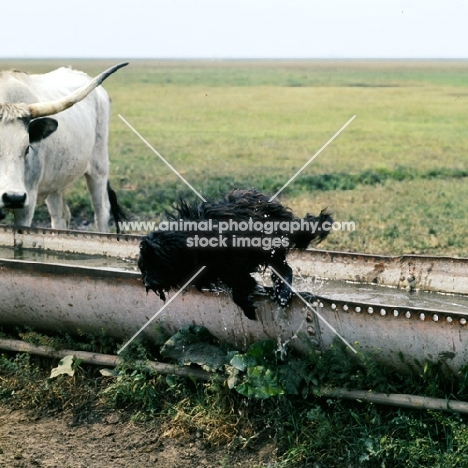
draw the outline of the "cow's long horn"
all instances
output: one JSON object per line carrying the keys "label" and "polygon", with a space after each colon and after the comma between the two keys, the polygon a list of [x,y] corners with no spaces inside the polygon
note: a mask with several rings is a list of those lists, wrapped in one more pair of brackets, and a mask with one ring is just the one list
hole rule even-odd
{"label": "cow's long horn", "polygon": [[55,114],[67,109],[83,99],[92,91],[97,87],[110,75],[119,69],[129,64],[126,62],[114,66],[103,72],[92,80],[86,85],[67,96],[59,100],[32,104],[29,107],[31,118],[37,118]]}

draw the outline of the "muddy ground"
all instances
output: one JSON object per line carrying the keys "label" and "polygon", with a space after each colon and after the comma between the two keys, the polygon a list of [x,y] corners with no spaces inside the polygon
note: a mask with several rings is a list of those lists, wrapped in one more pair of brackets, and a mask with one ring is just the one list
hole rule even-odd
{"label": "muddy ground", "polygon": [[162,436],[159,429],[150,425],[136,424],[130,421],[123,421],[119,413],[110,413],[94,423],[85,423],[73,424],[73,417],[62,414],[40,417],[22,410],[13,410],[0,404],[0,468],[100,468],[116,467],[127,468],[147,468],[239,467],[252,468],[258,466],[273,466],[276,455],[274,444],[266,442],[254,448],[210,447],[196,434],[192,436],[172,439]]}

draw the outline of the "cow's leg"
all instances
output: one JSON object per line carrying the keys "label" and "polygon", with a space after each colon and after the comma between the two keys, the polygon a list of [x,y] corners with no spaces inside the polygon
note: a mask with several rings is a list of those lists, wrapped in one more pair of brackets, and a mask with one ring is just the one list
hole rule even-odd
{"label": "cow's leg", "polygon": [[69,225],[71,218],[71,214],[68,206],[65,200],[64,192],[60,192],[58,193],[52,193],[47,196],[46,201],[47,206],[51,217],[51,227],[54,229],[67,229]]}
{"label": "cow's leg", "polygon": [[87,183],[88,189],[90,193],[95,214],[95,223],[98,231],[103,232],[108,232],[109,228],[110,208],[109,196],[107,190],[107,186],[109,175],[108,136],[108,128],[110,108],[107,95],[101,99],[96,100],[97,110],[99,118],[96,124],[96,134],[93,151],[85,175]]}
{"label": "cow's leg", "polygon": [[110,217],[110,204],[107,189],[107,178],[100,175],[85,174],[88,189],[90,193],[95,214],[95,222],[98,232],[108,232],[108,225]]}
{"label": "cow's leg", "polygon": [[31,226],[32,221],[34,214],[37,201],[37,191],[29,190],[28,195],[29,205],[22,209],[17,209],[13,210],[14,218],[14,222],[16,226],[27,226],[27,227]]}

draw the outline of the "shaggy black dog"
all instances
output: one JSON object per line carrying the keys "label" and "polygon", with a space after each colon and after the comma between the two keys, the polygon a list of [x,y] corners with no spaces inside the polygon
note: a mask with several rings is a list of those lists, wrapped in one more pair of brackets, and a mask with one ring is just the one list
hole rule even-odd
{"label": "shaggy black dog", "polygon": [[[295,218],[291,210],[275,200],[270,202],[268,196],[256,190],[235,190],[227,194],[222,200],[199,203],[191,203],[181,200],[173,213],[168,213],[167,229],[152,232],[140,243],[140,255],[138,263],[147,291],[152,290],[165,301],[165,292],[181,288],[202,266],[206,267],[191,283],[199,289],[210,289],[222,283],[231,289],[234,302],[239,305],[249,319],[256,319],[253,296],[259,286],[251,274],[270,266],[291,285],[293,273],[285,258],[290,248],[306,249],[311,242],[319,242],[327,236],[333,222],[331,217],[324,209],[317,218],[309,214],[304,218]],[[291,300],[292,290],[273,272],[272,279],[274,286],[270,291],[272,298],[284,308]]]}

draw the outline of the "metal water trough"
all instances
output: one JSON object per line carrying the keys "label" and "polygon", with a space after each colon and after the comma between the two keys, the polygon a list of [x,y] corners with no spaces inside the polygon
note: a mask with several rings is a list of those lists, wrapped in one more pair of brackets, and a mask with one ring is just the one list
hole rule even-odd
{"label": "metal water trough", "polygon": [[[258,321],[252,321],[246,318],[226,292],[199,292],[191,288],[179,295],[141,334],[158,343],[186,324],[203,325],[219,338],[243,350],[257,340],[274,339],[282,346],[290,345],[302,353],[319,352],[329,347],[335,338],[335,330],[357,349],[378,354],[380,359],[394,365],[401,365],[401,355],[408,361],[444,360],[453,371],[457,371],[468,362],[468,259],[421,256],[392,257],[313,250],[292,253],[289,260],[295,271],[295,288],[316,294],[311,306],[307,306],[297,297],[287,309],[278,308],[268,297],[258,296]],[[70,333],[101,331],[126,341],[149,320],[165,304],[154,294],[146,294],[135,265],[140,237],[136,236],[88,233],[42,229],[17,229],[0,226],[0,326],[25,325],[41,330],[65,331]]]}

